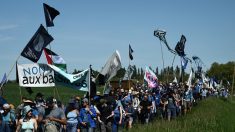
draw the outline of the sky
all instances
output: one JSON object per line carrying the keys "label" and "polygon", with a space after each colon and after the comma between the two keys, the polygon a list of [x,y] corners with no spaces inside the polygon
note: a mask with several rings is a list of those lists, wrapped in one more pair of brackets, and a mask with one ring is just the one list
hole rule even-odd
{"label": "sky", "polygon": [[[49,34],[53,36],[54,40],[51,44],[51,50],[63,57],[67,64],[68,71],[72,72],[76,69],[80,70],[88,68],[91,63],[93,69],[100,71],[110,56],[117,50],[120,52],[121,57],[122,67],[128,68],[129,62],[129,43],[134,51],[133,55],[134,59],[130,63],[139,67],[145,68],[145,66],[150,66],[155,69],[156,67],[163,68],[162,55],[163,52],[164,63],[165,67],[172,65],[174,55],[168,51],[165,45],[158,40],[153,34],[154,30],[161,29],[166,31],[166,38],[170,47],[174,49],[182,34],[186,36],[185,52],[190,59],[193,56],[198,56],[205,64],[204,70],[208,70],[213,62],[224,63],[235,60],[235,38],[234,34],[235,28],[235,0],[179,0],[175,1],[165,0],[148,0],[144,1],[140,0],[121,0],[115,1],[110,0],[88,1],[77,0],[63,1],[41,0],[35,1],[19,0],[13,0],[9,1],[1,1],[0,8],[0,78],[5,73],[9,73],[9,79],[15,79],[15,67],[10,71],[17,59],[19,64],[27,64],[34,63],[19,55],[23,49],[41,24],[45,25],[45,20],[43,8],[43,2],[57,9],[61,14],[54,19],[54,26],[48,29]],[[177,55],[174,62],[174,67],[180,64],[180,59]],[[43,53],[38,63],[47,63]],[[190,69],[189,64],[186,71]],[[161,51],[161,43],[162,45],[162,54]]]}

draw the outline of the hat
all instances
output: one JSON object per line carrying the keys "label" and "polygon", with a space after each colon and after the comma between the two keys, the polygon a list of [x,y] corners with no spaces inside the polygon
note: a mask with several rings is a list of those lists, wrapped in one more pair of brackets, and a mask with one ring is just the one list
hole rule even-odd
{"label": "hat", "polygon": [[75,99],[80,100],[80,97],[78,96],[76,96]]}
{"label": "hat", "polygon": [[100,92],[98,91],[97,90],[96,95],[100,95]]}
{"label": "hat", "polygon": [[85,98],[81,101],[88,103],[88,99],[86,98]]}
{"label": "hat", "polygon": [[4,110],[5,109],[10,109],[10,105],[6,103],[3,105]]}
{"label": "hat", "polygon": [[46,99],[46,103],[49,104],[53,104],[54,102],[54,97],[49,97]]}
{"label": "hat", "polygon": [[23,111],[25,115],[30,111],[33,109],[28,105],[24,107],[23,110]]}
{"label": "hat", "polygon": [[124,89],[121,89],[121,92],[124,92]]}
{"label": "hat", "polygon": [[33,103],[33,101],[28,99],[27,99],[22,102],[26,103]]}
{"label": "hat", "polygon": [[39,92],[39,93],[36,94],[36,97],[43,97],[44,95],[43,94]]}

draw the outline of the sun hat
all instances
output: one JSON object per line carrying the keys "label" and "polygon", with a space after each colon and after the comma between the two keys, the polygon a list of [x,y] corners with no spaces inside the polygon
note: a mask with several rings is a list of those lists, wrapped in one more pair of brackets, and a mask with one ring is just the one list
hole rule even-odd
{"label": "sun hat", "polygon": [[23,110],[23,111],[25,115],[30,111],[32,111],[32,108],[28,105],[24,107]]}

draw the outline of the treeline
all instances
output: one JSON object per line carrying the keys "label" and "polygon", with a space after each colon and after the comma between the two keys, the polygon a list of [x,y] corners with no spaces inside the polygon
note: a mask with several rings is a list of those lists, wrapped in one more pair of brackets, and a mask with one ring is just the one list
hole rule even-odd
{"label": "treeline", "polygon": [[234,74],[235,66],[235,62],[230,62],[232,61],[228,62],[224,64],[220,64],[216,62],[213,63],[210,68],[207,72],[208,76],[213,77],[218,80],[225,86],[229,88],[233,87],[231,86],[233,82],[233,77],[235,73]]}
{"label": "treeline", "polygon": [[[207,76],[212,77],[219,81],[219,84],[221,81],[223,85],[227,87],[231,87],[233,81],[233,77],[235,65],[235,62],[234,62],[231,61],[224,64],[219,64],[221,63],[214,62],[209,69],[210,70],[205,71]],[[181,68],[178,66],[174,67],[176,68],[170,67],[169,66],[163,69],[159,69],[158,67],[154,68],[149,67],[155,72],[155,73],[160,81],[166,82],[170,82],[174,81],[175,76],[179,83],[179,81],[183,81],[183,82],[187,81],[188,77],[189,77],[189,73],[184,73],[183,80],[182,79],[181,72]],[[142,82],[144,77],[144,73],[145,69],[134,66],[133,74],[131,78]],[[127,69],[125,68],[121,68],[117,73],[117,75],[111,80],[119,80],[123,78],[125,73]],[[93,70],[94,75],[95,77],[98,75],[99,71]],[[81,71],[75,69],[73,73],[77,73]],[[192,80],[195,81],[195,80],[196,79]],[[194,71],[196,70],[195,68]]]}
{"label": "treeline", "polygon": [[[154,68],[149,67],[154,71],[154,72],[158,78],[158,80],[165,82],[172,82],[174,79],[176,77],[178,81],[182,79],[181,76],[181,70],[177,65],[175,69],[173,67],[169,67],[169,66],[165,68],[160,70],[159,69],[158,67]],[[134,64],[133,69],[133,74],[131,78],[132,79],[137,80],[141,82],[143,81],[145,69],[137,67]],[[117,73],[117,75],[111,80],[115,80],[117,81],[123,78],[127,69],[128,68],[121,68]],[[187,81],[189,74],[184,72],[183,81]],[[99,71],[93,70],[94,77],[98,77],[97,76],[99,73]],[[77,70],[75,69],[73,73],[73,74],[81,72],[81,70]]]}

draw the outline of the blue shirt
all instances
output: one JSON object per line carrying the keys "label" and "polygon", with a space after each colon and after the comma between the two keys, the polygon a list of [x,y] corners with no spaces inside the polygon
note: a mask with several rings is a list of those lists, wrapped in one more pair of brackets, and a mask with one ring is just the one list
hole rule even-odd
{"label": "blue shirt", "polygon": [[84,108],[81,109],[79,115],[79,123],[86,122],[90,125],[86,127],[85,127],[81,125],[82,128],[87,128],[88,127],[95,128],[96,126],[96,124],[94,118],[96,118],[96,112],[94,108],[95,107],[90,107],[90,111],[93,113],[91,115],[90,112],[86,111],[86,109]]}

